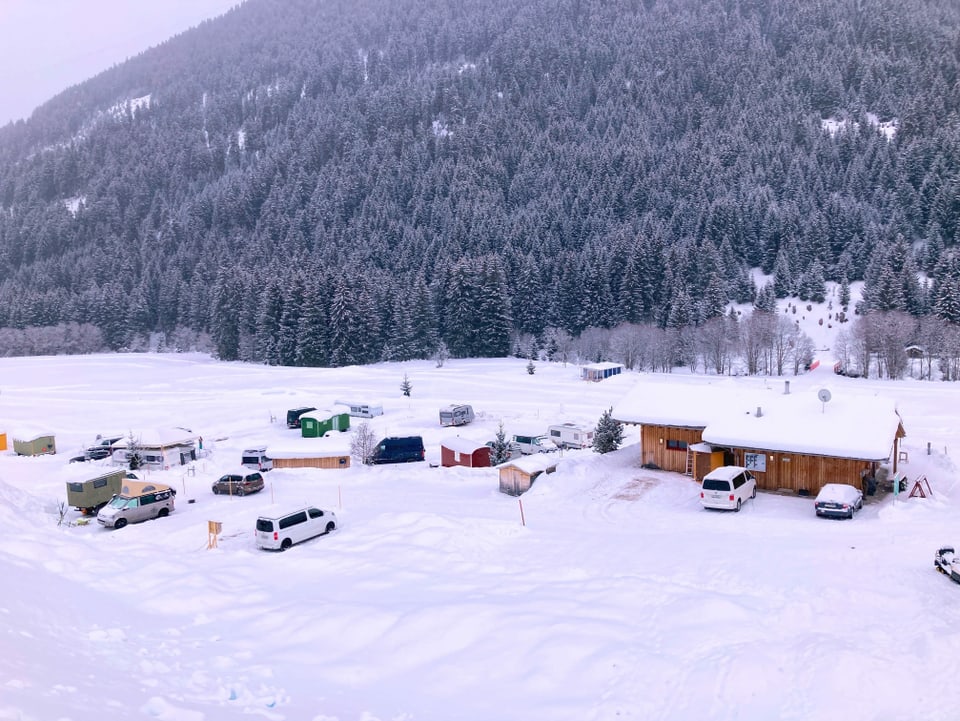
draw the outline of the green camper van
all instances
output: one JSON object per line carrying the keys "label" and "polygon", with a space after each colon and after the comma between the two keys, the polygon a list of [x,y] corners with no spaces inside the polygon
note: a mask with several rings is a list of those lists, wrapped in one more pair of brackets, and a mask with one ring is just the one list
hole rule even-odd
{"label": "green camper van", "polygon": [[122,468],[84,481],[67,481],[66,484],[68,505],[75,508],[86,515],[95,515],[100,508],[110,501],[112,496],[119,493],[127,471]]}

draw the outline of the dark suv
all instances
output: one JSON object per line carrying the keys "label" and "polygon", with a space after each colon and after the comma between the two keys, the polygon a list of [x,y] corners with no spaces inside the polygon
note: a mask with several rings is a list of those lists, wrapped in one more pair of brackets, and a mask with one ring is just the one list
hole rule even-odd
{"label": "dark suv", "polygon": [[291,429],[300,428],[301,424],[300,416],[310,411],[317,410],[315,407],[299,407],[287,411],[286,419],[287,427]]}
{"label": "dark suv", "polygon": [[264,482],[263,477],[260,472],[249,472],[245,473],[232,473],[221,476],[212,486],[212,490],[214,494],[227,494],[241,496],[251,493],[258,492],[264,488]]}

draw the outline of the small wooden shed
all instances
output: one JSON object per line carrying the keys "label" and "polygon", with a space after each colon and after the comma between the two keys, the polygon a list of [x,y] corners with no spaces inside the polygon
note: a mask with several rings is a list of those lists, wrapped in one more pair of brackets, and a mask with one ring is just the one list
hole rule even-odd
{"label": "small wooden shed", "polygon": [[599,381],[622,373],[624,369],[623,365],[618,363],[604,362],[585,365],[581,369],[581,379],[591,381]]}
{"label": "small wooden shed", "polygon": [[300,417],[301,437],[306,438],[320,438],[330,431],[338,431],[343,432],[348,430],[350,426],[350,413],[327,410],[315,410],[304,413]]}
{"label": "small wooden shed", "polygon": [[441,466],[446,467],[458,466],[471,467],[487,467],[491,466],[490,455],[490,447],[477,441],[456,437],[441,442]]}
{"label": "small wooden shed", "polygon": [[274,469],[289,468],[344,469],[351,467],[351,457],[349,451],[341,447],[320,447],[311,443],[308,447],[297,448],[292,446],[279,448],[270,445],[265,451],[272,460]]}
{"label": "small wooden shed", "polygon": [[33,456],[56,453],[55,438],[53,434],[39,434],[23,439],[14,438],[13,443],[15,453],[24,456]]}
{"label": "small wooden shed", "polygon": [[549,455],[541,454],[522,457],[499,466],[499,475],[500,491],[509,495],[518,496],[530,489],[535,480],[544,473],[550,474],[556,470],[559,460]]}

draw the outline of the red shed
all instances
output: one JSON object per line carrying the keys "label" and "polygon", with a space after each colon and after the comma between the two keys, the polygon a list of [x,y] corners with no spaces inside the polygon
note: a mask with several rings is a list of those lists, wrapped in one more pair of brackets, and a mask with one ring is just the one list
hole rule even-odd
{"label": "red shed", "polygon": [[456,466],[475,467],[490,467],[490,447],[476,441],[455,437],[442,442],[441,447],[441,466],[446,467]]}

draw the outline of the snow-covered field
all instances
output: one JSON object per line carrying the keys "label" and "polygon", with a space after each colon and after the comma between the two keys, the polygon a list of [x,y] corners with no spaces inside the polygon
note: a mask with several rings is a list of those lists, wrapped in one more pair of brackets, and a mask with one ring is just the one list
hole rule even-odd
{"label": "snow-covered field", "polygon": [[[238,465],[241,449],[259,443],[288,446],[300,439],[284,425],[285,409],[305,404],[323,407],[338,399],[382,403],[386,414],[370,422],[377,435],[422,434],[433,461],[445,436],[491,439],[501,418],[508,432],[570,420],[592,424],[636,383],[703,383],[704,376],[624,374],[599,383],[584,383],[576,366],[539,363],[533,376],[518,359],[419,362],[336,369],[298,369],[219,363],[201,355],[119,355],[79,357],[0,359],[0,429],[11,438],[41,428],[56,433],[58,455],[32,458],[0,453],[0,576],[8,585],[0,600],[0,719],[264,719],[366,721],[689,719],[908,720],[956,719],[960,700],[960,587],[933,571],[933,555],[940,543],[960,544],[960,490],[956,478],[960,384],[868,381],[835,377],[827,366],[792,381],[793,391],[876,392],[896,398],[904,421],[907,477],[928,476],[935,497],[872,499],[852,522],[817,519],[810,499],[762,493],[738,514],[701,510],[696,485],[684,475],[640,469],[637,428],[628,428],[626,446],[613,454],[566,451],[556,473],[540,478],[521,500],[500,493],[494,469],[444,469],[424,463],[331,470],[274,470],[263,493],[241,498],[212,495],[210,481]],[[57,525],[67,462],[97,435],[184,426],[202,434],[207,455],[194,466],[149,475],[179,489],[173,515],[111,532],[95,525]],[[304,503],[333,509],[341,522],[339,530],[279,554],[256,550],[253,525],[258,514],[295,509]],[[478,419],[460,429],[438,427],[437,409],[451,402],[472,403]],[[207,521],[223,522],[218,549],[207,550]],[[782,383],[782,379],[736,378],[745,386]],[[404,372],[413,384],[411,398],[399,392]]]}

